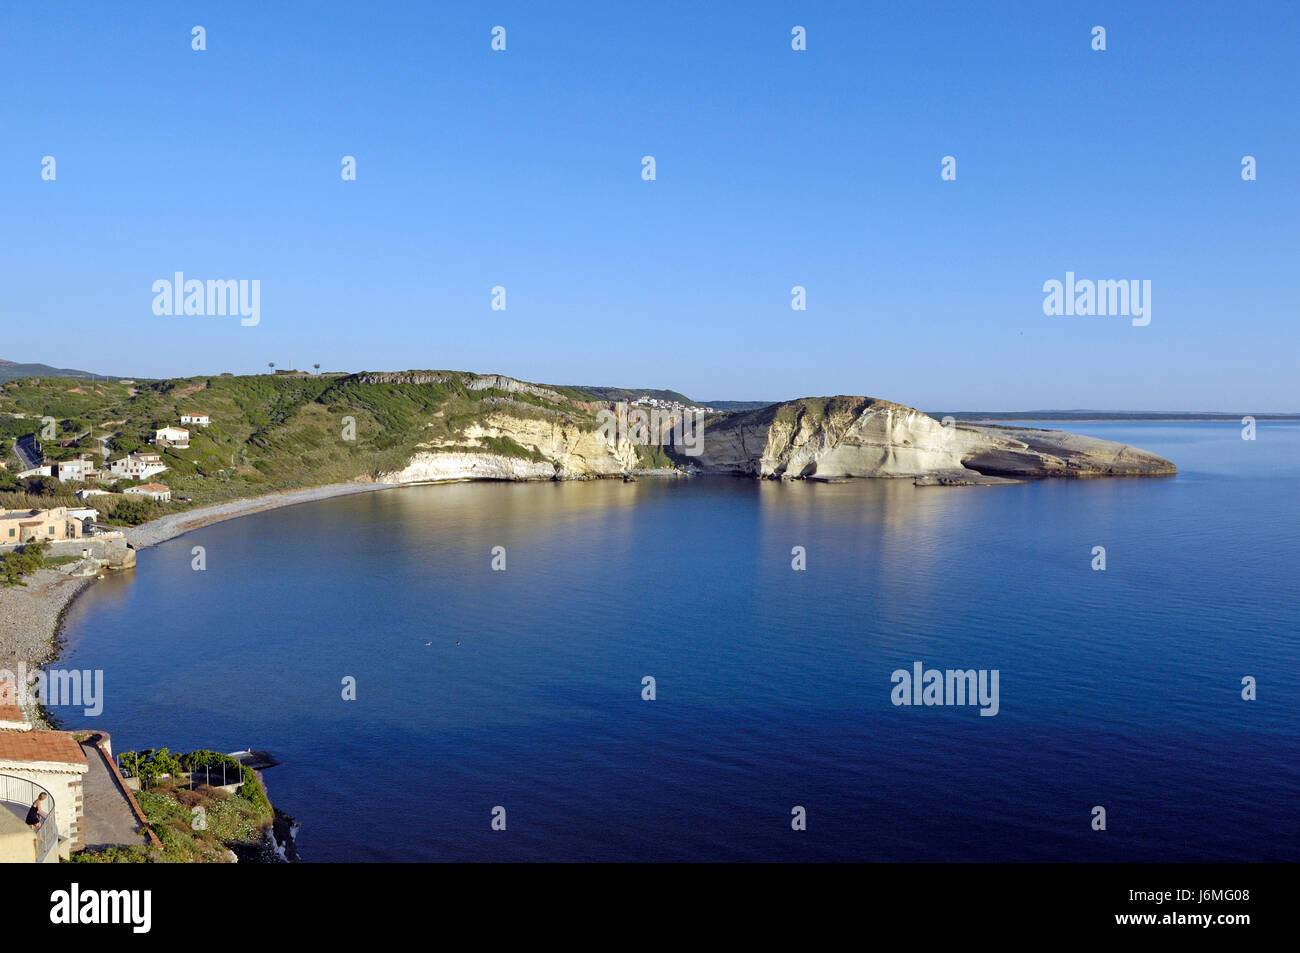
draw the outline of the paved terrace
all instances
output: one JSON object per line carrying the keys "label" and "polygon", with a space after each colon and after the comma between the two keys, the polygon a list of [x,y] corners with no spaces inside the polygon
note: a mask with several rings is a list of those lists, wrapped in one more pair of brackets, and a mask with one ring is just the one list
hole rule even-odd
{"label": "paved terrace", "polygon": [[120,845],[147,844],[149,841],[109,763],[107,757],[95,743],[96,735],[92,735],[89,740],[80,743],[90,768],[83,779],[83,812],[86,849],[96,849]]}

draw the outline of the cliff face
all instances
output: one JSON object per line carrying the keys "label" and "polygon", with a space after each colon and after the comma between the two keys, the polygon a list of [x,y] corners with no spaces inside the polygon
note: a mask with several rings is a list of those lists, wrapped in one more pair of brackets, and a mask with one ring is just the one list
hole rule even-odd
{"label": "cliff face", "polygon": [[[964,484],[1035,478],[1173,474],[1177,469],[1167,459],[1121,444],[1054,431],[954,423],[945,425],[918,410],[881,399],[843,396],[797,400],[750,411],[710,416],[704,429],[702,454],[690,461],[702,472],[790,479],[911,478],[920,483]],[[595,429],[595,405],[569,400],[564,411],[533,408],[527,413],[505,400],[460,430],[453,439],[422,443],[403,469],[380,475],[382,481],[404,483],[475,479],[522,480],[576,479],[622,475],[637,467],[636,448],[626,439],[607,445]],[[466,378],[467,386],[566,401],[557,391],[496,377]]]}
{"label": "cliff face", "polygon": [[566,401],[565,397],[553,389],[498,375],[484,375],[465,372],[443,371],[403,371],[399,372],[364,372],[353,376],[358,383],[372,385],[377,384],[442,385],[456,382],[471,390],[481,391],[492,389],[513,393],[525,394],[559,402]]}
{"label": "cliff face", "polygon": [[739,473],[768,478],[795,478],[910,477],[929,472],[961,469],[961,444],[950,430],[920,411],[887,401],[863,397],[811,398],[726,416],[714,426],[706,426],[699,465],[706,471]]}
{"label": "cliff face", "polygon": [[738,473],[767,478],[840,479],[860,477],[909,477],[937,483],[995,482],[995,479],[1174,474],[1177,467],[1162,457],[1118,443],[1054,431],[954,423],[946,426],[920,411],[888,401],[862,397],[810,398],[727,416],[705,429],[704,452],[698,462],[705,471]]}
{"label": "cliff face", "polygon": [[[621,475],[636,466],[635,447],[625,439],[611,445],[602,443],[597,432],[583,427],[577,420],[561,415],[523,416],[504,410],[491,412],[475,423],[467,425],[453,443],[423,444],[403,469],[379,476],[382,482],[407,483],[475,479],[508,480],[580,479]],[[507,453],[498,450],[502,445],[511,448]]]}

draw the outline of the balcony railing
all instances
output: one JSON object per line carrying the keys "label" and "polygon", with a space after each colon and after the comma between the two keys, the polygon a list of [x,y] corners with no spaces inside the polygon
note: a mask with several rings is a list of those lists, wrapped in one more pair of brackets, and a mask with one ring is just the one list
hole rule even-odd
{"label": "balcony railing", "polygon": [[23,818],[40,793],[46,794],[46,815],[36,831],[35,858],[37,863],[44,862],[52,849],[56,847],[58,839],[54,797],[47,789],[27,779],[4,774],[0,774],[0,802],[9,802],[21,806]]}

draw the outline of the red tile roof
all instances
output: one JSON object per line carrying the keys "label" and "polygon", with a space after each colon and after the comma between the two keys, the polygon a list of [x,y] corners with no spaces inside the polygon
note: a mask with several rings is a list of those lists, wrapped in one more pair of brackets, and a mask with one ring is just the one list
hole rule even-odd
{"label": "red tile roof", "polygon": [[33,730],[25,732],[0,732],[0,761],[20,761],[55,762],[84,765],[88,763],[80,745],[70,732]]}

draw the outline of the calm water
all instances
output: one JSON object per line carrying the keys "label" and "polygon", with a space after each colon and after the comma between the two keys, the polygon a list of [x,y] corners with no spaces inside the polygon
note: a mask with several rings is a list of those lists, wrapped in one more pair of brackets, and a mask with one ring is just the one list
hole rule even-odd
{"label": "calm water", "polygon": [[[915,488],[905,481],[783,485],[730,479],[418,487],[308,504],[216,525],[142,553],[135,573],[98,583],[69,613],[64,667],[104,669],[108,701],[99,720],[64,714],[69,727],[93,721],[113,734],[115,748],[269,748],[285,763],[266,774],[273,801],[299,819],[305,860],[1299,860],[1300,647],[1298,628],[1300,425],[1263,423],[1256,442],[1242,442],[1237,424],[1065,424],[1064,428],[1134,444],[1172,458],[1182,470],[1175,479],[1055,482],[993,488]],[[890,674],[919,660],[932,667],[1000,670],[1000,715],[980,718],[976,708],[893,707]],[[1090,830],[1092,806],[1107,807],[1108,831]],[[807,572],[791,571],[791,547],[807,547]],[[1258,679],[1258,701],[1240,699],[1242,676]],[[507,571],[490,571],[492,547],[507,547]],[[1107,571],[1091,571],[1092,546],[1106,546]],[[791,831],[792,806],[807,808],[807,831]],[[341,701],[341,678],[357,678],[358,700]],[[495,805],[507,808],[507,831],[489,830]],[[657,679],[657,701],[641,700],[642,676]],[[191,570],[193,546],[206,547],[207,571]]]}

